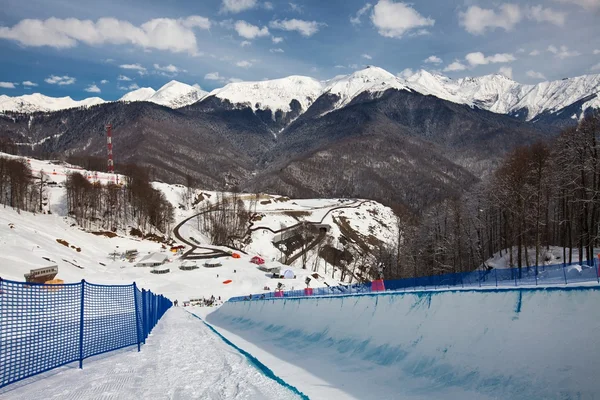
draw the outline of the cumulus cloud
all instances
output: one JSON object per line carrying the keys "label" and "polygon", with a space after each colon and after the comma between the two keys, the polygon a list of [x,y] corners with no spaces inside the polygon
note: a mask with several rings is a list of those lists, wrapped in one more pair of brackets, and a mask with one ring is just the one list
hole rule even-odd
{"label": "cumulus cloud", "polygon": [[211,25],[210,19],[194,15],[186,18],[177,19],[165,18],[158,18],[150,20],[138,26],[126,21],[110,17],[106,18],[101,18],[96,21],[71,18],[64,19],[50,18],[45,20],[33,19],[24,19],[12,27],[0,27],[0,38],[16,41],[23,46],[37,47],[46,46],[57,48],[73,48],[79,43],[94,46],[105,44],[124,45],[131,45],[149,49],[164,50],[174,52],[187,52],[191,54],[197,54],[197,44],[194,29],[209,29]]}
{"label": "cumulus cloud", "polygon": [[600,8],[600,0],[554,0],[561,3],[572,4],[577,5],[584,8],[588,10],[593,10],[599,8]]}
{"label": "cumulus cloud", "polygon": [[465,60],[472,66],[485,65],[491,63],[505,63],[515,61],[516,59],[512,54],[504,53],[497,54],[490,56],[486,56],[481,52],[474,52],[466,55]]}
{"label": "cumulus cloud", "polygon": [[241,68],[248,68],[252,66],[254,64],[251,62],[246,60],[243,60],[238,62],[237,61],[236,66],[237,66]]}
{"label": "cumulus cloud", "polygon": [[131,81],[131,78],[128,77],[124,75],[119,75],[117,79],[119,81]]}
{"label": "cumulus cloud", "polygon": [[469,33],[476,35],[484,34],[488,30],[502,29],[509,31],[513,29],[515,25],[522,21],[523,19],[527,19],[538,22],[548,22],[559,26],[563,26],[566,18],[566,13],[547,8],[540,5],[522,8],[516,4],[504,3],[499,6],[497,10],[482,8],[478,6],[469,6],[465,12],[459,12],[459,24],[465,28]]}
{"label": "cumulus cloud", "polygon": [[23,81],[22,84],[23,86],[28,87],[34,87],[38,86],[38,84],[31,81]]}
{"label": "cumulus cloud", "polygon": [[272,53],[284,53],[284,50],[280,48],[271,48],[270,51]]}
{"label": "cumulus cloud", "polygon": [[234,28],[238,34],[238,35],[247,39],[254,39],[260,37],[269,36],[269,31],[267,27],[260,28],[245,21],[240,20],[235,23]]}
{"label": "cumulus cloud", "polygon": [[362,54],[361,57],[368,60],[372,60],[372,56],[371,56],[367,54]]}
{"label": "cumulus cloud", "polygon": [[531,56],[537,56],[541,54],[542,53],[538,50],[536,49],[532,51],[528,54]]}
{"label": "cumulus cloud", "polygon": [[442,59],[434,55],[432,55],[430,56],[424,60],[423,61],[423,62],[428,63],[438,64],[442,63]]}
{"label": "cumulus cloud", "polygon": [[100,82],[101,84],[105,84],[109,83],[109,81],[104,79],[105,80],[101,80]]}
{"label": "cumulus cloud", "polygon": [[547,79],[546,78],[542,73],[531,70],[530,70],[526,72],[526,75],[531,78],[543,80]]}
{"label": "cumulus cloud", "polygon": [[290,11],[300,13],[304,12],[303,11],[303,7],[300,5],[289,1]]}
{"label": "cumulus cloud", "polygon": [[593,52],[594,55],[596,55],[600,54],[600,49],[595,49]]}
{"label": "cumulus cloud", "polygon": [[45,79],[45,82],[49,84],[55,84],[61,86],[74,84],[76,80],[77,79],[66,75],[64,76],[59,76],[51,75],[51,76]]}
{"label": "cumulus cloud", "polygon": [[218,72],[210,72],[212,73],[207,73],[204,77],[205,80],[209,80],[216,81],[224,83],[231,83],[242,82],[242,80],[237,78],[233,77],[228,78],[223,76]]}
{"label": "cumulus cloud", "polygon": [[274,8],[273,4],[270,2],[264,2],[263,5],[264,9],[269,10],[273,10]]}
{"label": "cumulus cloud", "polygon": [[326,24],[313,21],[308,21],[296,19],[275,20],[270,22],[270,28],[288,31],[295,31],[299,32],[302,36],[309,37],[313,35],[319,31],[320,27],[326,26]]}
{"label": "cumulus cloud", "polygon": [[412,69],[408,68],[405,68],[405,69],[398,73],[397,76],[401,78],[406,79],[410,77],[415,73]]}
{"label": "cumulus cloud", "polygon": [[119,65],[119,68],[124,69],[130,70],[134,70],[138,72],[138,74],[143,75],[145,75],[147,71],[147,69],[141,65],[137,63],[135,64],[125,64]]}
{"label": "cumulus cloud", "polygon": [[182,71],[181,69],[176,66],[172,64],[162,66],[158,64],[153,64],[154,69],[158,71],[166,72],[172,74],[176,74]]}
{"label": "cumulus cloud", "polygon": [[222,0],[222,6],[221,11],[224,12],[237,13],[251,9],[257,7],[258,3],[257,0]]}
{"label": "cumulus cloud", "polygon": [[94,85],[89,85],[88,87],[84,89],[86,92],[95,93],[100,93],[101,91],[101,90],[97,85],[93,84]]}
{"label": "cumulus cloud", "polygon": [[354,25],[356,26],[361,24],[361,17],[368,11],[372,8],[372,4],[368,3],[366,3],[362,8],[358,10],[354,17],[350,17],[350,22]]}
{"label": "cumulus cloud", "polygon": [[9,82],[0,82],[0,88],[9,89],[14,89],[16,88],[15,83]]}
{"label": "cumulus cloud", "polygon": [[499,72],[498,70],[499,74],[500,74],[510,79],[512,79],[513,75],[513,72],[511,67],[503,66],[504,67],[500,67]]}
{"label": "cumulus cloud", "polygon": [[[391,0],[381,0],[374,6],[371,20],[377,29],[380,35],[392,38],[401,38],[404,34],[413,29],[425,27],[434,25],[435,20],[431,18],[426,18],[419,14],[415,9],[404,3],[397,3]],[[421,34],[426,34],[428,30],[424,30]]]}
{"label": "cumulus cloud", "polygon": [[241,47],[246,47],[251,45],[252,43],[252,42],[245,40],[246,41],[242,41],[240,44]]}
{"label": "cumulus cloud", "polygon": [[548,45],[547,51],[554,54],[556,58],[563,59],[572,57],[576,57],[582,54],[577,51],[570,51],[567,46],[563,45],[558,48],[554,45],[550,45],[549,47]]}
{"label": "cumulus cloud", "polygon": [[277,37],[273,36],[272,38],[272,42],[275,44],[277,44],[283,42],[284,39],[281,37]]}
{"label": "cumulus cloud", "polygon": [[461,71],[466,69],[466,66],[461,63],[461,62],[457,60],[445,67],[443,71],[446,72],[450,72]]}

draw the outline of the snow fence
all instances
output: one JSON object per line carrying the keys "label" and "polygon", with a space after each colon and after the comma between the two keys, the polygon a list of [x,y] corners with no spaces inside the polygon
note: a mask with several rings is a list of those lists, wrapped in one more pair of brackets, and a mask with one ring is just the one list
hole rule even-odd
{"label": "snow fence", "polygon": [[431,291],[353,295],[343,296],[270,299],[261,301],[228,302],[206,318],[209,323],[261,348],[275,357],[295,365],[346,391],[354,398],[393,398],[600,399],[600,287],[572,288],[539,288]]}
{"label": "snow fence", "polygon": [[165,312],[172,304],[170,300],[143,289],[139,290],[134,283],[130,285],[97,285],[86,282],[61,284],[44,284],[17,282],[0,279],[0,387],[4,386],[67,364],[78,361],[81,369],[85,358],[137,344],[139,348]]}

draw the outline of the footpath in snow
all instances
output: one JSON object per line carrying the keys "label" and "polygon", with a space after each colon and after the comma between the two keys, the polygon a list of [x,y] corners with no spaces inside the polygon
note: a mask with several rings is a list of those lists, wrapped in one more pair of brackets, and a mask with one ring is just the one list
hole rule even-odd
{"label": "footpath in snow", "polygon": [[300,397],[262,373],[241,354],[216,335],[198,319],[180,308],[173,308],[165,314],[139,353],[134,345],[129,351],[111,353],[86,362],[82,371],[73,365],[54,370],[44,376],[40,376],[0,389],[0,397],[4,399],[120,399],[263,399],[294,400]]}

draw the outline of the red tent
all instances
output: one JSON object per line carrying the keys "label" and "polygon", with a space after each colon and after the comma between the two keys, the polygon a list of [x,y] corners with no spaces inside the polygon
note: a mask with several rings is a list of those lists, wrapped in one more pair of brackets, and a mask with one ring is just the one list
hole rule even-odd
{"label": "red tent", "polygon": [[256,264],[258,265],[262,265],[266,262],[265,261],[262,257],[256,256],[254,256],[251,260],[251,262]]}

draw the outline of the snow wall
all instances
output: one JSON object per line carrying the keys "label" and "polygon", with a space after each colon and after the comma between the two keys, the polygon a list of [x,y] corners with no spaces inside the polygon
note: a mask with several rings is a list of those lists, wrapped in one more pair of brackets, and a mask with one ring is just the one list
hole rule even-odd
{"label": "snow wall", "polygon": [[600,399],[600,286],[576,288],[461,290],[371,294],[347,296],[229,302],[207,317],[208,323],[231,333],[278,358],[303,369],[342,389],[352,398],[391,398],[562,399]]}

